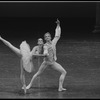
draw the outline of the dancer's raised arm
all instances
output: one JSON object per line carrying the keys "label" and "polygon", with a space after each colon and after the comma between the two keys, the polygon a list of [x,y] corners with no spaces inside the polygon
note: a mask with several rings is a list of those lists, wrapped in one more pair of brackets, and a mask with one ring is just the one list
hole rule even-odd
{"label": "dancer's raised arm", "polygon": [[53,40],[52,41],[55,45],[60,38],[61,35],[61,31],[60,22],[57,18],[56,24],[57,22],[57,26],[55,30],[55,36]]}
{"label": "dancer's raised arm", "polygon": [[20,56],[21,56],[20,49],[17,48],[11,44],[11,43],[4,39],[0,36],[0,40],[13,51]]}

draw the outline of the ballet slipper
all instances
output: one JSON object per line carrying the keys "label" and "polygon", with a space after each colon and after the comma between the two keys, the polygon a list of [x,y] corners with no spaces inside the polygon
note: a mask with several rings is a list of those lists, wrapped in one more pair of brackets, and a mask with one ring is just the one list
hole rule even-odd
{"label": "ballet slipper", "polygon": [[64,88],[59,88],[58,91],[59,91],[68,90]]}

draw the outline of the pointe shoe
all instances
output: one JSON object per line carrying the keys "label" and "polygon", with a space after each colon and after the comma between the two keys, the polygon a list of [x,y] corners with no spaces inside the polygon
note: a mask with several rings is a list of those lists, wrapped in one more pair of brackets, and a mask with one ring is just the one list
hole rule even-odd
{"label": "pointe shoe", "polygon": [[59,91],[68,90],[64,88],[59,88],[58,91]]}
{"label": "pointe shoe", "polygon": [[24,86],[21,88],[24,89]]}
{"label": "pointe shoe", "polygon": [[31,85],[29,84],[26,88],[26,89],[30,89]]}
{"label": "pointe shoe", "polygon": [[26,86],[25,84],[22,88],[24,89],[24,93],[26,94],[26,89],[27,91]]}
{"label": "pointe shoe", "polygon": [[[28,89],[32,86],[29,85],[25,88]],[[21,88],[24,89],[24,86]]]}

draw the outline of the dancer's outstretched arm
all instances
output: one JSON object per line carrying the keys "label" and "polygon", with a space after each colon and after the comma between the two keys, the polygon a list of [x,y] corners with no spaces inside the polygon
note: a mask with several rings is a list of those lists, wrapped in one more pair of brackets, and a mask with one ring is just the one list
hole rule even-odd
{"label": "dancer's outstretched arm", "polygon": [[31,52],[32,57],[34,54],[36,54],[36,50],[37,46],[34,46]]}
{"label": "dancer's outstretched arm", "polygon": [[19,49],[14,46],[9,42],[4,39],[0,36],[0,40],[7,46],[17,54],[20,56],[21,56],[20,49]]}
{"label": "dancer's outstretched arm", "polygon": [[37,54],[36,52],[37,46],[36,46],[34,47],[33,48],[31,52],[31,55],[35,57],[43,57],[47,55],[42,54]]}

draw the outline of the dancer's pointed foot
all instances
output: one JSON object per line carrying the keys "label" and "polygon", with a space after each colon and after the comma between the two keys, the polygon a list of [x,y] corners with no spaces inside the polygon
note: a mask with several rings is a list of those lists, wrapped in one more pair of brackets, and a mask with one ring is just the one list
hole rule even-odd
{"label": "dancer's pointed foot", "polygon": [[24,89],[24,86],[21,88]]}
{"label": "dancer's pointed foot", "polygon": [[[30,89],[31,85],[29,84],[30,85],[26,86],[26,89]],[[24,86],[21,88],[24,89]]]}
{"label": "dancer's pointed foot", "polygon": [[26,90],[26,85],[25,85],[21,88],[24,89],[24,93],[26,94],[27,88]]}
{"label": "dancer's pointed foot", "polygon": [[68,90],[64,88],[59,88],[58,91],[59,91]]}
{"label": "dancer's pointed foot", "polygon": [[30,89],[31,85],[30,83],[26,88],[26,89]]}

